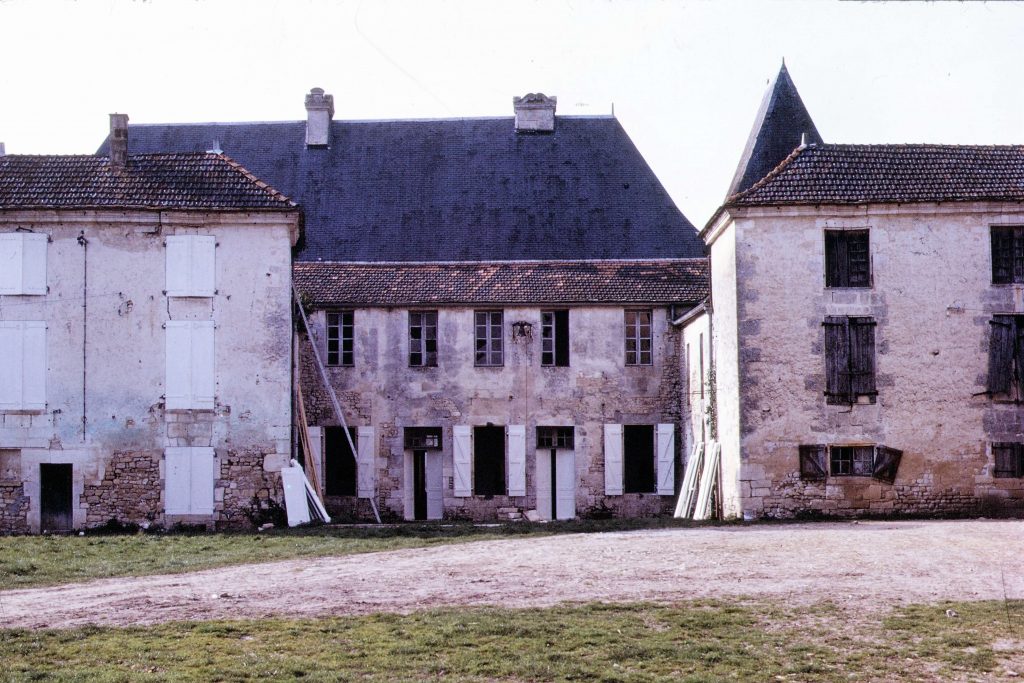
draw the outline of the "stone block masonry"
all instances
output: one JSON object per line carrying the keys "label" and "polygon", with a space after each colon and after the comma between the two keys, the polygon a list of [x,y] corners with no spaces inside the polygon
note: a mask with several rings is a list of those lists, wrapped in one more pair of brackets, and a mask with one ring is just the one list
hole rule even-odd
{"label": "stone block masonry", "polygon": [[154,522],[162,512],[161,492],[163,483],[160,474],[160,454],[148,451],[114,452],[99,484],[85,484],[82,497],[87,508],[87,526],[101,525],[113,519],[123,523],[141,524]]}
{"label": "stone block masonry", "polygon": [[0,530],[6,533],[17,534],[29,533],[28,516],[29,500],[24,491],[24,486],[19,482],[0,482]]}

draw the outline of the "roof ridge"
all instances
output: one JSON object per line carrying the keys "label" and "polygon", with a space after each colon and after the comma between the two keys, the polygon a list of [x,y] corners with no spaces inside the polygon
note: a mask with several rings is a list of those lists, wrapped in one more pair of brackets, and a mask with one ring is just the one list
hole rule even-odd
{"label": "roof ridge", "polygon": [[816,148],[816,144],[801,145],[796,148],[784,159],[764,177],[749,188],[743,191],[726,198],[722,206],[727,206],[748,196],[763,186],[767,184],[777,176],[806,150]]}

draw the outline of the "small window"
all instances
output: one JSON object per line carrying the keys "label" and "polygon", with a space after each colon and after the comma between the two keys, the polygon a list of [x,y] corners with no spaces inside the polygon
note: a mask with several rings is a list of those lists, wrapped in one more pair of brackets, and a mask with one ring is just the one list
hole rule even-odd
{"label": "small window", "polygon": [[882,445],[815,444],[815,445],[799,445],[799,462],[800,478],[806,480],[823,480],[830,476],[868,476],[890,484],[895,480],[902,457],[902,451]]}
{"label": "small window", "polygon": [[871,287],[869,239],[869,230],[825,230],[826,287]]}
{"label": "small window", "polygon": [[349,311],[327,312],[327,364],[331,366],[354,366],[353,341],[353,325],[354,311]]}
{"label": "small window", "polygon": [[537,449],[561,449],[570,450],[574,449],[574,428],[571,426],[538,426],[536,429]]}
{"label": "small window", "polygon": [[569,310],[564,310],[541,311],[542,321],[542,365],[562,367],[569,365]]}
{"label": "small window", "polygon": [[328,427],[324,429],[325,437],[325,452],[324,456],[325,474],[325,494],[333,496],[355,496],[357,492],[357,459],[351,445],[358,443],[356,428],[352,427],[348,428],[348,438],[343,427]]}
{"label": "small window", "polygon": [[623,489],[625,493],[655,493],[655,452],[654,425],[623,425],[623,456],[624,484]]}
{"label": "small window", "polygon": [[1024,443],[993,443],[992,448],[994,463],[993,476],[997,478],[1024,478]]}
{"label": "small window", "polygon": [[475,311],[475,365],[480,366],[501,366],[503,362],[503,311]]}
{"label": "small window", "polygon": [[1024,283],[1024,227],[1018,226],[1007,227],[1000,226],[991,228],[991,244],[992,278],[993,284]]}
{"label": "small window", "polygon": [[437,363],[437,311],[409,311],[409,365],[415,367],[435,367]]}
{"label": "small window", "polygon": [[1016,399],[1024,398],[1024,316],[1012,315],[996,315],[989,322],[990,337],[989,342],[987,389],[989,395],[999,395]]}
{"label": "small window", "polygon": [[473,428],[473,490],[476,495],[490,496],[506,494],[505,450],[505,429],[501,426],[478,426]]}
{"label": "small window", "polygon": [[440,427],[407,427],[404,431],[404,439],[405,449],[410,450],[442,450],[442,431]]}
{"label": "small window", "polygon": [[828,404],[854,404],[862,397],[874,404],[877,394],[875,376],[875,321],[870,317],[827,317],[823,324],[825,331],[826,396]]}
{"label": "small window", "polygon": [[831,473],[836,476],[870,476],[872,472],[874,456],[874,446],[832,446],[830,450],[830,463]]}
{"label": "small window", "polygon": [[652,329],[651,322],[653,313],[649,310],[626,310],[625,315],[625,365],[652,365]]}

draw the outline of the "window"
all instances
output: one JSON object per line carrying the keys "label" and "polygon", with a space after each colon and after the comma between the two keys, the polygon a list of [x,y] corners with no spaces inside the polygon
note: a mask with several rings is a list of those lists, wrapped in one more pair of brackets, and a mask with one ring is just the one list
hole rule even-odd
{"label": "window", "polygon": [[409,311],[409,365],[416,367],[435,367],[437,363],[437,311]]}
{"label": "window", "polygon": [[166,295],[181,297],[212,297],[215,293],[215,260],[216,238],[212,236],[187,235],[165,237],[166,253]]}
{"label": "window", "polygon": [[1018,399],[1024,397],[1024,326],[1024,316],[1010,315],[996,315],[990,321],[990,329],[987,390],[990,395],[1004,395]]}
{"label": "window", "polygon": [[475,311],[475,365],[480,366],[501,366],[503,362],[503,311]]}
{"label": "window", "polygon": [[652,312],[648,310],[626,310],[625,315],[625,365],[652,365],[652,330],[651,326]]}
{"label": "window", "polygon": [[871,280],[869,234],[868,230],[825,230],[826,287],[871,287]]}
{"label": "window", "polygon": [[18,410],[41,411],[46,409],[46,323],[41,321],[0,321],[0,410]]}
{"label": "window", "polygon": [[172,447],[165,449],[165,496],[164,505],[166,514],[195,514],[212,515],[214,506],[214,449],[206,447]]}
{"label": "window", "polygon": [[993,476],[997,478],[1024,478],[1024,443],[993,443],[992,448],[994,463]]}
{"label": "window", "polygon": [[800,478],[806,480],[823,480],[830,476],[869,476],[888,483],[893,483],[902,457],[902,451],[881,445],[849,444],[831,444],[799,445]]}
{"label": "window", "polygon": [[477,495],[506,495],[505,464],[505,429],[501,426],[478,426],[473,428],[473,492]]}
{"label": "window", "polygon": [[823,324],[825,329],[826,387],[825,395],[829,404],[854,404],[861,396],[873,403],[877,394],[875,380],[875,359],[874,320],[867,317],[827,317]]}
{"label": "window", "polygon": [[574,428],[571,426],[537,426],[536,431],[537,449],[563,449],[570,450],[574,449]]}
{"label": "window", "polygon": [[18,232],[0,234],[0,295],[43,295],[47,294],[46,275],[46,255],[48,236],[44,234]]}
{"label": "window", "polygon": [[541,311],[542,323],[542,365],[563,367],[569,365],[569,314],[568,310]]}
{"label": "window", "polygon": [[442,432],[441,428],[427,427],[407,427],[404,431],[405,450],[442,450]]}
{"label": "window", "polygon": [[1019,226],[1007,227],[991,227],[992,283],[997,284],[1020,283],[1024,282],[1024,227]]}
{"label": "window", "polygon": [[350,426],[347,437],[343,427],[325,427],[325,459],[324,464],[325,474],[324,478],[325,494],[331,496],[355,496],[357,492],[357,457],[350,444],[358,444],[358,436],[356,428]]}
{"label": "window", "polygon": [[167,409],[199,409],[212,410],[215,406],[215,330],[213,321],[168,321],[165,325],[166,330],[165,375],[165,405]]}
{"label": "window", "polygon": [[651,493],[655,491],[655,462],[654,429],[653,425],[623,425],[623,455],[624,493]]}
{"label": "window", "polygon": [[354,365],[353,346],[353,325],[354,311],[349,311],[327,312],[327,365],[332,366],[345,366],[349,367]]}

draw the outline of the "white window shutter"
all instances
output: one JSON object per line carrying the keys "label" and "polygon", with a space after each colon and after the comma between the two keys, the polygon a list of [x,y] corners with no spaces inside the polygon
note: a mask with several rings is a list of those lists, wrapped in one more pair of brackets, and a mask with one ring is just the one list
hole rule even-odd
{"label": "white window shutter", "polygon": [[192,347],[191,334],[192,329],[190,323],[186,321],[168,321],[165,325],[166,362],[165,369],[165,405],[167,409],[183,409],[191,407],[192,383],[191,375],[192,371],[191,351]]}
{"label": "white window shutter", "polygon": [[190,337],[191,345],[191,408],[212,410],[215,406],[215,324],[211,321],[190,321],[191,331]]}
{"label": "white window shutter", "polygon": [[621,424],[604,424],[605,495],[623,495],[623,428]]}
{"label": "white window shutter", "polygon": [[23,372],[23,344],[24,340],[20,323],[0,321],[0,409],[9,410],[15,410],[21,408]]}
{"label": "white window shutter", "polygon": [[165,496],[164,505],[166,514],[189,514],[191,493],[190,458],[191,448],[185,447],[170,447],[165,449]]}
{"label": "white window shutter", "polygon": [[508,474],[508,496],[526,496],[526,462],[525,425],[507,425]]}
{"label": "white window shutter", "polygon": [[658,424],[656,430],[657,468],[657,495],[675,495],[675,475],[674,471],[675,457],[675,424]]}
{"label": "white window shutter", "polygon": [[165,238],[166,248],[165,262],[166,280],[165,287],[167,296],[187,296],[191,288],[190,241],[190,236],[169,236]]}
{"label": "white window shutter", "polygon": [[472,495],[471,462],[471,428],[466,425],[454,425],[453,430],[453,455],[454,477],[454,495],[458,497],[467,497]]}
{"label": "white window shutter", "polygon": [[213,297],[215,290],[215,264],[216,238],[212,236],[190,236],[190,268],[191,272],[190,279],[189,296]]}
{"label": "white window shutter", "polygon": [[22,389],[21,408],[27,410],[46,410],[46,373],[47,367],[46,344],[46,323],[41,321],[22,322],[23,355],[22,360]]}
{"label": "white window shutter", "polygon": [[5,233],[0,235],[0,294],[20,294],[23,280],[22,274],[23,262],[23,233]]}
{"label": "white window shutter", "polygon": [[357,495],[361,498],[373,498],[375,494],[376,466],[375,456],[376,452],[375,429],[371,426],[358,426],[357,431]]}
{"label": "white window shutter", "polygon": [[47,295],[46,272],[46,256],[48,240],[48,236],[44,234],[27,233],[22,235],[22,260],[21,293],[28,295]]}
{"label": "white window shutter", "polygon": [[189,509],[191,514],[213,514],[214,502],[214,482],[216,478],[214,470],[214,449],[206,447],[194,447],[187,449],[190,453],[189,492],[190,492]]}

